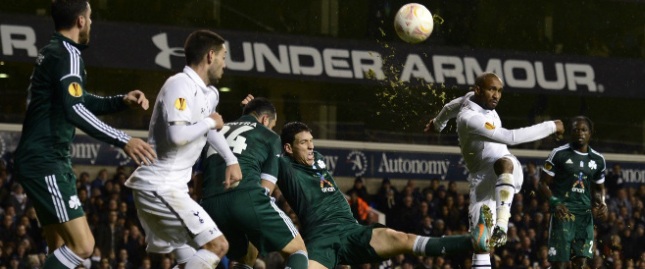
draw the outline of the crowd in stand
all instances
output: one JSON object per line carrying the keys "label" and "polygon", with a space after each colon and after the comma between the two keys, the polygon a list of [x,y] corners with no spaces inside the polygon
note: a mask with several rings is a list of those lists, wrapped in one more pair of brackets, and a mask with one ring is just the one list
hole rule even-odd
{"label": "crowd in stand", "polygon": [[[78,194],[96,240],[95,252],[82,268],[124,268],[128,269],[151,268],[172,268],[174,261],[172,255],[150,255],[146,253],[144,235],[137,218],[130,190],[123,185],[131,170],[126,167],[118,167],[115,171],[101,170],[96,176],[80,170],[77,182]],[[387,225],[398,230],[422,235],[439,237],[445,235],[468,233],[468,194],[458,191],[456,182],[433,179],[427,188],[418,188],[413,180],[408,181],[406,186],[399,190],[386,177],[378,190],[367,190],[363,179],[357,178],[352,188],[346,191],[354,215],[360,222],[369,224],[378,221],[377,216],[369,209],[374,208],[386,214]],[[645,242],[645,220],[643,204],[645,200],[645,185],[634,187],[621,185],[620,174],[609,172],[607,176],[609,216],[607,222],[596,222],[596,241],[592,268],[645,268],[645,245],[638,242]],[[534,164],[528,164],[522,191],[515,196],[506,246],[496,249],[494,259],[496,268],[548,268],[547,253],[548,230],[550,215],[547,202],[537,193],[538,171]],[[11,179],[11,160],[2,160],[0,164],[0,217],[0,268],[38,268],[44,260],[47,249],[35,212],[21,186]],[[432,257],[420,257],[401,255],[380,264],[365,264],[361,268],[470,268],[471,252],[454,256]],[[261,257],[255,268],[282,268],[280,255],[272,253]],[[277,192],[277,201],[298,225],[297,218]],[[227,267],[227,262],[223,261],[219,267]]]}

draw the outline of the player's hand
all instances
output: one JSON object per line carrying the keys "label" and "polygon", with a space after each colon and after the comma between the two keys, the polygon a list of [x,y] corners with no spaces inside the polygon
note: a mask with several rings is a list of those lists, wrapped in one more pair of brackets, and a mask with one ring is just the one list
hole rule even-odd
{"label": "player's hand", "polygon": [[130,92],[123,98],[123,99],[126,104],[132,107],[133,106],[139,106],[146,110],[149,108],[149,102],[144,93],[139,90],[134,90]]}
{"label": "player's hand", "polygon": [[216,124],[215,129],[218,130],[222,129],[224,122],[222,117],[219,113],[215,112],[213,112],[209,117],[214,120],[215,120]]}
{"label": "player's hand", "polygon": [[562,139],[565,131],[564,126],[561,120],[554,120],[554,122],[556,125],[556,133],[555,131],[556,140],[558,141]]}
{"label": "player's hand", "polygon": [[604,203],[595,203],[593,207],[592,206],[592,211],[594,218],[604,221],[607,219],[608,215],[608,209],[606,204]]}
{"label": "player's hand", "polygon": [[564,204],[560,204],[555,206],[555,211],[556,217],[562,220],[573,220],[574,218],[574,216],[568,209]]}
{"label": "player's hand", "polygon": [[240,167],[238,163],[234,164],[233,164],[226,167],[225,178],[226,176],[225,182],[224,180],[225,189],[233,188],[237,186],[242,179],[242,173]]}
{"label": "player's hand", "polygon": [[429,132],[433,132],[434,130],[434,124],[433,119],[430,119],[428,123],[425,125],[424,132],[429,133]]}
{"label": "player's hand", "polygon": [[254,96],[252,94],[248,94],[241,102],[241,104],[240,102],[241,107],[245,107],[250,101],[254,99]]}
{"label": "player's hand", "polygon": [[148,165],[152,164],[157,157],[156,153],[152,147],[147,143],[141,139],[137,138],[131,138],[128,142],[123,149],[128,156],[138,165]]}

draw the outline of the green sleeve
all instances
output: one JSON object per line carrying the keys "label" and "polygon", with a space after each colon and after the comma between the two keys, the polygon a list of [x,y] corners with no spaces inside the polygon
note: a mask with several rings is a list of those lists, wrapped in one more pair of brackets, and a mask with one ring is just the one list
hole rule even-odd
{"label": "green sleeve", "polygon": [[128,108],[123,99],[125,95],[119,95],[107,97],[97,96],[90,93],[86,93],[84,97],[85,105],[87,109],[91,112],[96,115],[103,115],[118,112]]}

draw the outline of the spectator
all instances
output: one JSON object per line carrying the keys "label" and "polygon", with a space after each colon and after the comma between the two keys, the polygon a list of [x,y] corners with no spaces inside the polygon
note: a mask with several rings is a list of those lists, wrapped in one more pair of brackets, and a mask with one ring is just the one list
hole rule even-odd
{"label": "spectator", "polygon": [[371,209],[369,205],[359,196],[359,191],[352,189],[348,193],[349,197],[348,202],[353,215],[355,219],[359,221],[359,223],[364,224],[368,221],[368,215]]}
{"label": "spectator", "polygon": [[622,174],[622,170],[620,164],[616,163],[612,166],[612,169],[608,171],[605,184],[607,188],[607,193],[610,199],[611,198],[616,197],[617,193],[619,189],[623,189],[624,185],[624,180]]}
{"label": "spectator", "polygon": [[101,169],[98,173],[96,178],[93,180],[91,184],[92,188],[96,188],[103,189],[103,188],[105,184],[108,180],[108,173],[107,169]]}
{"label": "spectator", "polygon": [[372,202],[372,200],[367,191],[364,180],[362,177],[359,176],[355,178],[353,187],[346,192],[348,196],[349,194],[353,192],[357,194],[357,196],[361,198],[364,202],[368,203],[368,204]]}

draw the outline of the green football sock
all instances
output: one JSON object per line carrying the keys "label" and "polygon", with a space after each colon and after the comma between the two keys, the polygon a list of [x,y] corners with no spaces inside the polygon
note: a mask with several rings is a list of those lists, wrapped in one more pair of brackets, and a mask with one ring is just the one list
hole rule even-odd
{"label": "green football sock", "polygon": [[301,251],[297,251],[289,256],[286,261],[285,268],[298,269],[307,269],[308,267],[308,257],[305,252]]}
{"label": "green football sock", "polygon": [[429,256],[437,256],[448,255],[466,251],[471,251],[473,248],[472,243],[472,239],[470,235],[455,235],[457,236],[434,237],[430,237],[418,236],[418,237],[413,248],[415,254]]}

